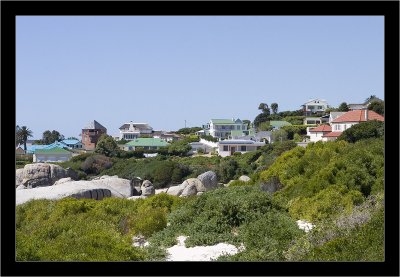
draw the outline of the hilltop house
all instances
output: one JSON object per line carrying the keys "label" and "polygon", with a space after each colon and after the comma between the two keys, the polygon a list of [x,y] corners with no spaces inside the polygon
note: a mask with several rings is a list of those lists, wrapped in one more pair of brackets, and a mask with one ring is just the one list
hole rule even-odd
{"label": "hilltop house", "polygon": [[161,148],[159,147],[164,147],[170,145],[165,140],[158,138],[138,138],[129,142],[124,145],[124,150],[135,150],[139,148],[146,150],[155,150]]}
{"label": "hilltop house", "polygon": [[302,105],[305,117],[306,116],[310,116],[317,113],[321,113],[325,111],[329,106],[326,100],[320,99],[311,99]]}
{"label": "hilltop house", "polygon": [[153,133],[153,128],[146,123],[135,123],[131,121],[128,123],[126,123],[122,125],[119,129],[120,130],[120,134],[119,139],[123,139],[129,141],[134,140],[138,138],[143,134],[150,135]]}
{"label": "hilltop house", "polygon": [[38,149],[34,152],[33,157],[33,162],[62,162],[67,161],[72,157],[72,153],[71,152],[59,147],[54,147],[56,148],[42,149]]}
{"label": "hilltop house", "polygon": [[86,150],[94,150],[99,139],[101,135],[106,134],[107,134],[107,129],[98,122],[96,120],[92,120],[86,127],[82,129],[82,140],[83,148]]}
{"label": "hilltop house", "polygon": [[218,147],[218,152],[220,156],[224,157],[233,155],[235,152],[246,153],[251,151],[255,151],[261,147],[265,145],[265,142],[257,142],[250,140],[237,140],[233,139],[233,140],[229,139],[231,140],[226,140],[220,141],[217,143]]}
{"label": "hilltop house", "polygon": [[311,143],[312,142],[316,142],[322,140],[324,135],[325,135],[331,132],[332,130],[331,126],[327,125],[321,125],[315,128],[307,128],[307,134],[310,138]]}
{"label": "hilltop house", "polygon": [[231,131],[236,131],[234,135],[237,135],[238,131],[242,132],[243,136],[244,135],[248,134],[247,125],[248,124],[243,123],[240,119],[236,119],[232,118],[234,119],[211,119],[207,125],[203,127],[207,127],[206,128],[203,132],[209,134],[212,136],[216,138],[222,139],[226,139],[230,137],[232,135]]}

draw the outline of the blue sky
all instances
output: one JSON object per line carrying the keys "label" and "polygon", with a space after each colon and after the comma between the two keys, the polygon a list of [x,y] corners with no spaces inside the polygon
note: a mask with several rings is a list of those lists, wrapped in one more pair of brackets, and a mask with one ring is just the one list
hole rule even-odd
{"label": "blue sky", "polygon": [[278,103],[280,111],[299,109],[303,103],[312,98],[326,99],[330,105],[337,107],[341,102],[359,103],[372,94],[384,99],[384,18],[380,16],[181,16],[120,16],[18,16],[16,24],[16,123],[21,126],[25,125],[33,131],[35,139],[40,139],[45,130],[57,130],[64,135],[77,137],[88,122],[95,119],[107,128],[109,134],[118,134],[118,129],[125,121],[147,122],[156,130],[175,130],[187,126],[200,126],[212,118],[237,118],[253,120],[259,112],[258,103]]}

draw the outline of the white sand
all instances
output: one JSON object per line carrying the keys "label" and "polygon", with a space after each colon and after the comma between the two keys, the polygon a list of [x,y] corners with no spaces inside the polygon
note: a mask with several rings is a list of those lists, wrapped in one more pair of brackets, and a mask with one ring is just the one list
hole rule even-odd
{"label": "white sand", "polygon": [[185,245],[185,240],[188,238],[184,236],[180,236],[177,238],[178,244],[174,246],[167,249],[167,251],[169,254],[167,261],[209,261],[223,255],[233,255],[243,250],[237,248],[233,245],[224,243],[220,243],[216,245],[210,246],[198,246],[187,248]]}

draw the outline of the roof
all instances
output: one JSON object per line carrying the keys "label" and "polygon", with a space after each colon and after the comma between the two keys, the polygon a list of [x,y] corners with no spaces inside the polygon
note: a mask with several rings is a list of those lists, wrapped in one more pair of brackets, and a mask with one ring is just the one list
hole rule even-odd
{"label": "roof", "polygon": [[264,145],[264,143],[252,141],[253,140],[235,140],[231,139],[233,140],[224,140],[217,143],[222,145],[235,144],[251,144],[260,145]]}
{"label": "roof", "polygon": [[136,139],[131,141],[125,144],[127,146],[142,147],[146,146],[155,147],[161,147],[169,145],[170,144],[161,139],[157,138],[138,138]]}
{"label": "roof", "polygon": [[100,123],[95,120],[94,120],[90,122],[89,122],[85,128],[83,129],[102,129],[106,130],[106,128],[100,124]]}
{"label": "roof", "polygon": [[[367,110],[354,110],[352,111],[346,112],[346,113],[332,121],[332,123],[351,122],[364,122],[366,121],[365,116],[365,111]],[[384,121],[384,117],[375,112],[371,110],[368,110],[368,120],[373,120]]]}
{"label": "roof", "polygon": [[35,152],[35,154],[68,154],[72,153],[64,149],[59,147],[54,147],[56,148],[46,149],[37,149]]}
{"label": "roof", "polygon": [[243,122],[239,119],[234,120],[230,119],[211,119],[210,121],[214,124],[240,124]]}
{"label": "roof", "polygon": [[285,126],[292,125],[292,124],[286,121],[270,121],[270,125],[274,127],[280,127],[278,128]]}
{"label": "roof", "polygon": [[319,104],[317,103],[321,102],[325,102],[326,104],[327,101],[323,99],[312,99],[308,100],[305,104],[304,102],[304,105],[310,103],[311,102]]}
{"label": "roof", "polygon": [[332,131],[332,127],[328,125],[321,125],[317,127],[309,130],[309,132],[330,132]]}
{"label": "roof", "polygon": [[343,133],[341,132],[330,132],[328,133],[323,135],[322,137],[338,137]]}
{"label": "roof", "polygon": [[73,145],[81,142],[79,140],[71,139],[66,139],[61,142],[68,145],[72,145],[71,144]]}
{"label": "roof", "polygon": [[139,123],[129,122],[124,124],[118,129],[124,129],[129,128],[131,123],[132,123],[133,127],[139,129],[143,129],[150,130],[154,129],[151,127],[146,123]]}
{"label": "roof", "polygon": [[347,112],[330,112],[330,115],[328,115],[334,119],[346,113]]}

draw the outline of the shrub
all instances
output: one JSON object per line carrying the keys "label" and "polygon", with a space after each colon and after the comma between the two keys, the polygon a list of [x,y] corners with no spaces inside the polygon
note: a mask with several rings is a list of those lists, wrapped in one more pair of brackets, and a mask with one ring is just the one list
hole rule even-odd
{"label": "shrub", "polygon": [[92,174],[96,175],[103,171],[103,170],[111,168],[112,164],[111,159],[103,155],[94,155],[86,158],[86,160],[81,164],[80,169],[81,169],[87,174]]}
{"label": "shrub", "polygon": [[380,138],[384,136],[384,123],[380,121],[374,120],[370,120],[372,121],[362,122],[360,123],[351,127],[343,132],[342,133],[338,138],[338,140],[344,140],[348,142],[354,143],[355,142],[363,139],[374,138]]}

